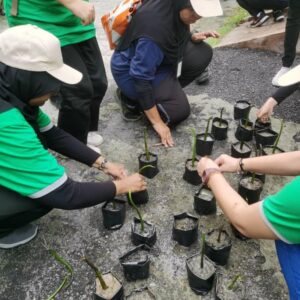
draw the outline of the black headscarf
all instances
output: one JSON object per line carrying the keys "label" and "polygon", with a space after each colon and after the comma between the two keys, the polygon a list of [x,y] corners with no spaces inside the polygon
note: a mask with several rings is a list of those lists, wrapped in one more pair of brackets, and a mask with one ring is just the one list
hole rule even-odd
{"label": "black headscarf", "polygon": [[117,50],[126,50],[131,44],[131,43],[142,37],[146,37],[150,38],[158,44],[164,53],[168,63],[175,65],[182,57],[185,46],[190,36],[189,26],[183,23],[180,18],[179,13],[182,9],[191,7],[190,0],[143,0],[141,7],[140,6],[128,26],[119,46],[118,45]]}
{"label": "black headscarf", "polygon": [[27,121],[33,128],[39,137],[41,138],[37,122],[37,118],[39,110],[37,106],[29,106],[29,100],[51,93],[56,93],[59,91],[61,83],[56,79],[47,73],[45,72],[35,72],[18,69],[6,65],[0,62],[0,99],[1,99],[9,103],[20,111]]}

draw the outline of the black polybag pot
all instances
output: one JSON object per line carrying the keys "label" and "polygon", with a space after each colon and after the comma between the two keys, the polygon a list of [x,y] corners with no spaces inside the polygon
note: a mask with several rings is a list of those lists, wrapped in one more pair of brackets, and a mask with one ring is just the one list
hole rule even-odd
{"label": "black polybag pot", "polygon": [[[264,183],[265,183],[266,174],[260,173],[255,173],[255,177],[259,179]],[[241,176],[243,177],[247,177],[252,176],[252,173],[250,172],[246,172],[246,173]]]}
{"label": "black polybag pot", "polygon": [[241,142],[236,142],[231,145],[231,156],[237,158],[245,158],[250,157],[252,150],[249,144],[245,143],[244,142],[243,147],[246,147],[247,151],[243,148],[244,150],[245,151],[241,152],[240,147]]}
{"label": "black polybag pot", "polygon": [[148,255],[144,258],[146,259],[142,259],[135,261],[126,261],[126,259],[132,255],[132,254],[137,253],[141,250],[147,251],[149,252],[150,251],[150,247],[146,244],[142,244],[132,249],[125,254],[121,257],[119,259],[120,262],[123,267],[125,278],[129,281],[131,281],[139,279],[145,279],[149,277],[150,261]]}
{"label": "black polybag pot", "polygon": [[222,234],[226,235],[226,237],[227,241],[219,244],[220,245],[216,245],[210,242],[209,236],[215,233],[218,234],[220,230],[213,230],[208,233],[207,232],[205,243],[205,255],[207,256],[218,265],[224,266],[226,265],[229,258],[231,247],[232,245],[231,240],[228,234],[225,230],[222,230]]}
{"label": "black polybag pot", "polygon": [[[214,136],[215,140],[223,140],[227,138],[228,125],[228,121],[227,121],[223,119],[219,119],[221,118],[217,117],[213,119],[212,128],[212,135]],[[221,128],[219,125],[220,121],[221,123]]]}
{"label": "black polybag pot", "polygon": [[131,298],[134,297],[134,299],[138,299],[137,296],[138,294],[139,299],[143,300],[145,297],[146,295],[147,299],[150,299],[155,300],[156,298],[156,297],[150,290],[146,285],[146,287],[142,287],[138,289],[133,290],[129,295],[124,298],[127,300],[133,299]]}
{"label": "black polybag pot", "polygon": [[198,161],[196,158],[195,162],[195,166],[193,169],[189,168],[190,162],[193,160],[191,159],[187,159],[185,163],[185,171],[183,175],[183,179],[189,183],[194,185],[198,185],[202,182],[200,177],[197,171],[197,165]]}
{"label": "black polybag pot", "polygon": [[[172,238],[176,241],[181,245],[187,247],[189,246],[197,240],[198,234],[198,218],[192,215],[185,212],[174,216],[173,228],[172,233]],[[182,219],[187,219],[191,220],[195,223],[194,224],[192,228],[188,230],[184,230],[179,228],[176,228],[176,220],[184,220]]]}
{"label": "black polybag pot", "polygon": [[134,219],[131,226],[131,239],[134,245],[146,244],[151,247],[154,245],[157,239],[156,230],[154,225],[149,222],[145,221],[144,222],[146,226],[146,223],[148,227],[148,231],[147,235],[140,232],[137,228],[141,224],[139,219],[135,217],[134,218]]}
{"label": "black polybag pot", "polygon": [[196,137],[196,151],[197,155],[202,156],[210,155],[212,152],[214,141],[215,140],[213,136],[210,134],[209,134],[206,136],[210,139],[205,141],[204,140],[205,133],[202,134],[197,134]]}
{"label": "black polybag pot", "polygon": [[[105,297],[103,297],[100,295],[96,293],[94,293],[94,300],[123,300],[124,298],[124,291],[122,283],[114,276],[119,282],[121,285],[120,289],[117,291],[115,295],[109,298]],[[103,275],[110,273],[109,271],[108,273],[104,273]]]}
{"label": "black polybag pot", "polygon": [[244,142],[251,141],[253,137],[253,122],[248,121],[247,127],[245,127],[246,123],[246,119],[240,119],[239,123],[236,130],[235,135],[236,139],[240,141],[246,141]]}
{"label": "black polybag pot", "polygon": [[[107,202],[102,206],[103,222],[104,227],[111,230],[116,230],[122,227],[124,223],[125,219],[126,211],[126,204],[125,200],[121,199],[114,199],[111,201]],[[117,205],[116,209],[110,208],[108,206],[109,202],[110,203],[115,201]]]}
{"label": "black polybag pot", "polygon": [[[140,174],[141,174],[146,177],[151,179],[155,177],[159,172],[158,166],[158,157],[156,154],[150,153],[149,152],[150,158],[151,159],[149,161],[147,161],[145,152],[144,154],[139,155],[138,159],[139,161],[139,166]],[[148,166],[146,165],[150,165],[153,167],[144,168],[142,171],[141,169],[145,166]]]}
{"label": "black polybag pot", "polygon": [[[147,190],[143,190],[143,191],[132,193],[131,192],[132,199],[135,205],[137,205],[146,204],[148,202],[149,198],[149,196]],[[129,202],[129,197],[127,193],[127,198]],[[130,205],[130,202],[129,203]]]}
{"label": "black polybag pot", "polygon": [[265,146],[274,144],[278,135],[278,133],[269,128],[265,129],[255,131],[255,136],[256,144],[259,145]]}
{"label": "black polybag pot", "polygon": [[202,184],[197,192],[195,193],[194,198],[194,208],[196,212],[200,215],[206,215],[215,214],[216,212],[216,200],[212,193],[212,196],[210,200],[209,197],[205,197],[202,193],[201,195],[201,191],[206,190],[207,190],[210,192],[211,192],[209,188],[206,186]]}
{"label": "black polybag pot", "polygon": [[[235,103],[234,108],[234,119],[236,120],[244,118],[246,118],[251,107],[249,102],[245,100],[239,100]],[[238,106],[242,105],[245,107],[240,107]]]}
{"label": "black polybag pot", "polygon": [[270,120],[265,123],[262,122],[258,119],[256,119],[254,126],[254,130],[257,131],[265,129],[271,129],[271,124]]}
{"label": "black polybag pot", "polygon": [[[272,152],[273,146],[266,146],[262,148],[262,154],[265,155],[269,155],[269,153],[267,153],[267,149],[268,150]],[[273,154],[280,153],[284,153],[285,151],[278,147],[275,147],[275,153]],[[272,154],[271,152],[270,154]]]}
{"label": "black polybag pot", "polygon": [[[192,290],[198,295],[206,295],[211,289],[213,285],[215,274],[214,272],[209,278],[204,279],[195,273],[193,271],[189,263],[191,259],[197,256],[198,258],[199,264],[200,266],[200,262],[201,258],[199,254],[197,254],[190,257],[186,260],[186,264],[188,279],[189,284]],[[205,263],[211,264],[212,267],[215,271],[215,266],[213,262],[205,256],[204,255],[204,259]]]}
{"label": "black polybag pot", "polygon": [[248,179],[251,180],[251,176],[246,176],[248,177],[242,177],[242,178],[239,183],[238,190],[238,192],[242,198],[247,199],[248,204],[252,204],[258,202],[260,199],[260,195],[263,187],[263,183],[260,179],[256,178],[255,177],[254,181],[259,187],[255,189],[252,189],[245,186],[240,183]]}

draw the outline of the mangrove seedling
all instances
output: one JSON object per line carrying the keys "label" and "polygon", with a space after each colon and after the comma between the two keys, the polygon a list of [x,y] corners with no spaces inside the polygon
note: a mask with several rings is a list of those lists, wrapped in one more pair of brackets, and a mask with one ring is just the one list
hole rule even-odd
{"label": "mangrove seedling", "polygon": [[82,257],[82,260],[86,262],[92,269],[95,273],[96,276],[99,280],[101,286],[103,290],[109,289],[108,288],[108,287],[106,283],[103,278],[102,274],[98,268],[86,257]]}
{"label": "mangrove seedling", "polygon": [[193,169],[195,167],[196,155],[196,133],[194,128],[191,129],[192,133],[192,165]]}
{"label": "mangrove seedling", "polygon": [[139,210],[135,204],[132,198],[132,194],[130,190],[128,193],[128,198],[130,203],[137,213],[140,221],[141,227],[141,231],[144,232],[144,221],[141,214]]}
{"label": "mangrove seedling", "polygon": [[272,148],[273,148],[272,153],[273,154],[275,153],[277,146],[279,142],[279,140],[281,136],[283,128],[284,122],[284,121],[282,118],[281,123],[280,130],[278,135]]}
{"label": "mangrove seedling", "polygon": [[224,109],[224,108],[225,107],[221,108],[220,112],[219,123],[219,127],[221,127],[222,123],[222,117]]}
{"label": "mangrove seedling", "polygon": [[144,131],[144,144],[145,150],[146,160],[149,161],[150,159],[150,155],[148,147],[147,136],[147,128],[145,128]]}
{"label": "mangrove seedling", "polygon": [[233,290],[235,286],[235,284],[236,284],[238,280],[242,280],[242,276],[239,274],[235,276],[228,286],[228,290]]}
{"label": "mangrove seedling", "polygon": [[221,239],[221,235],[223,231],[224,225],[223,225],[219,228],[218,239],[217,237],[217,242],[220,243]]}
{"label": "mangrove seedling", "polygon": [[249,111],[248,111],[246,116],[245,121],[244,127],[247,129],[249,121],[250,121],[249,118],[250,113],[252,106],[250,106]]}
{"label": "mangrove seedling", "polygon": [[200,264],[202,270],[204,266],[204,262],[205,248],[205,237],[204,233],[202,233],[201,238],[202,243],[201,252],[201,262]]}
{"label": "mangrove seedling", "polygon": [[209,129],[210,123],[212,119],[212,117],[210,117],[207,122],[207,123],[204,136],[204,141],[208,140],[207,139]]}

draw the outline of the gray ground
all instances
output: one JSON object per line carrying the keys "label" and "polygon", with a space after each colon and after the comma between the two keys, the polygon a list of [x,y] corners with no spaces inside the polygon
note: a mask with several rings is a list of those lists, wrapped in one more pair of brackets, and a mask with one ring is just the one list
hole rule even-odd
{"label": "gray ground", "polygon": [[[127,295],[133,288],[148,285],[159,300],[192,299],[213,299],[213,292],[202,298],[193,293],[188,285],[185,267],[185,258],[199,251],[199,242],[187,249],[177,245],[171,238],[173,214],[185,211],[196,214],[193,209],[193,194],[197,189],[182,180],[185,159],[191,156],[191,145],[190,128],[194,127],[198,132],[203,131],[208,116],[216,116],[220,107],[225,107],[225,116],[231,124],[227,142],[217,142],[214,147],[213,157],[229,151],[236,125],[232,118],[232,104],[238,99],[247,99],[258,107],[270,94],[274,89],[270,84],[271,78],[280,66],[280,56],[272,53],[245,50],[225,49],[216,49],[210,68],[211,79],[208,85],[202,86],[192,84],[186,88],[192,108],[192,115],[173,131],[176,147],[168,150],[160,148],[153,149],[159,156],[160,173],[153,179],[148,181],[150,200],[141,210],[146,220],[153,222],[157,227],[158,240],[153,250],[150,279],[131,283],[125,281],[118,258],[132,247],[130,239],[130,225],[135,212],[128,206],[125,225],[119,230],[112,232],[104,229],[102,224],[101,205],[79,211],[67,211],[55,210],[38,221],[40,230],[38,236],[29,244],[8,251],[0,250],[0,300],[21,300],[46,299],[61,282],[66,273],[43,246],[44,240],[74,267],[74,281],[69,288],[58,295],[57,299],[90,299],[95,289],[94,274],[80,259],[83,255],[87,255],[104,271],[111,270],[122,280]],[[229,263],[226,269],[233,277],[238,273],[242,275],[246,289],[245,300],[268,299],[276,300],[287,299],[287,292],[274,251],[273,242],[251,240],[243,242],[233,237],[233,245]],[[124,162],[131,172],[137,170],[137,157],[143,150],[142,131],[145,123],[142,121],[134,124],[125,122],[121,119],[119,107],[112,99],[115,86],[108,71],[110,86],[101,109],[99,129],[105,140],[101,148],[103,153],[108,153],[109,159]],[[279,128],[279,118],[283,117],[287,120],[280,146],[286,150],[294,150],[299,148],[299,143],[295,141],[300,131],[297,103],[300,99],[298,91],[277,109],[272,123],[275,130]],[[82,165],[63,158],[59,158],[71,177],[80,181],[92,180],[96,181],[106,179],[104,175]],[[200,217],[199,228],[200,232],[206,232],[223,224],[231,235],[230,227],[219,208],[216,216]],[[262,197],[279,189],[288,179],[284,177],[276,177],[268,176]],[[106,65],[108,67],[110,55],[102,31],[99,39]],[[149,131],[149,145],[159,142],[154,132]],[[238,179],[237,175],[227,176],[236,188]],[[55,118],[57,113],[48,105],[45,109]],[[251,118],[255,118],[253,110]]]}

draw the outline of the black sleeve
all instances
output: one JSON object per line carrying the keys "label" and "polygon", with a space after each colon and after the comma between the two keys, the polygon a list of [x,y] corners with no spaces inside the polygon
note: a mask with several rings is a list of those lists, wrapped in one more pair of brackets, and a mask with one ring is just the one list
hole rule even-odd
{"label": "black sleeve", "polygon": [[100,155],[88,147],[83,143],[68,133],[61,129],[55,126],[54,126],[49,130],[41,133],[45,139],[48,147],[53,150],[68,157],[85,164],[92,167],[93,164]]}
{"label": "black sleeve", "polygon": [[35,199],[35,201],[38,201],[42,204],[52,208],[56,208],[68,210],[79,209],[93,206],[103,202],[111,200],[115,197],[116,191],[115,185],[112,181],[100,182],[76,182],[69,178],[62,186],[48,194],[42,197]]}
{"label": "black sleeve", "polygon": [[138,100],[141,108],[142,108],[143,111],[151,109],[155,104],[153,92],[153,88],[150,82],[146,80],[138,79],[135,78],[134,81],[135,88],[138,96]]}
{"label": "black sleeve", "polygon": [[299,86],[298,82],[297,84],[292,85],[284,87],[282,87],[278,88],[272,96],[276,101],[278,104],[278,105],[297,90]]}

